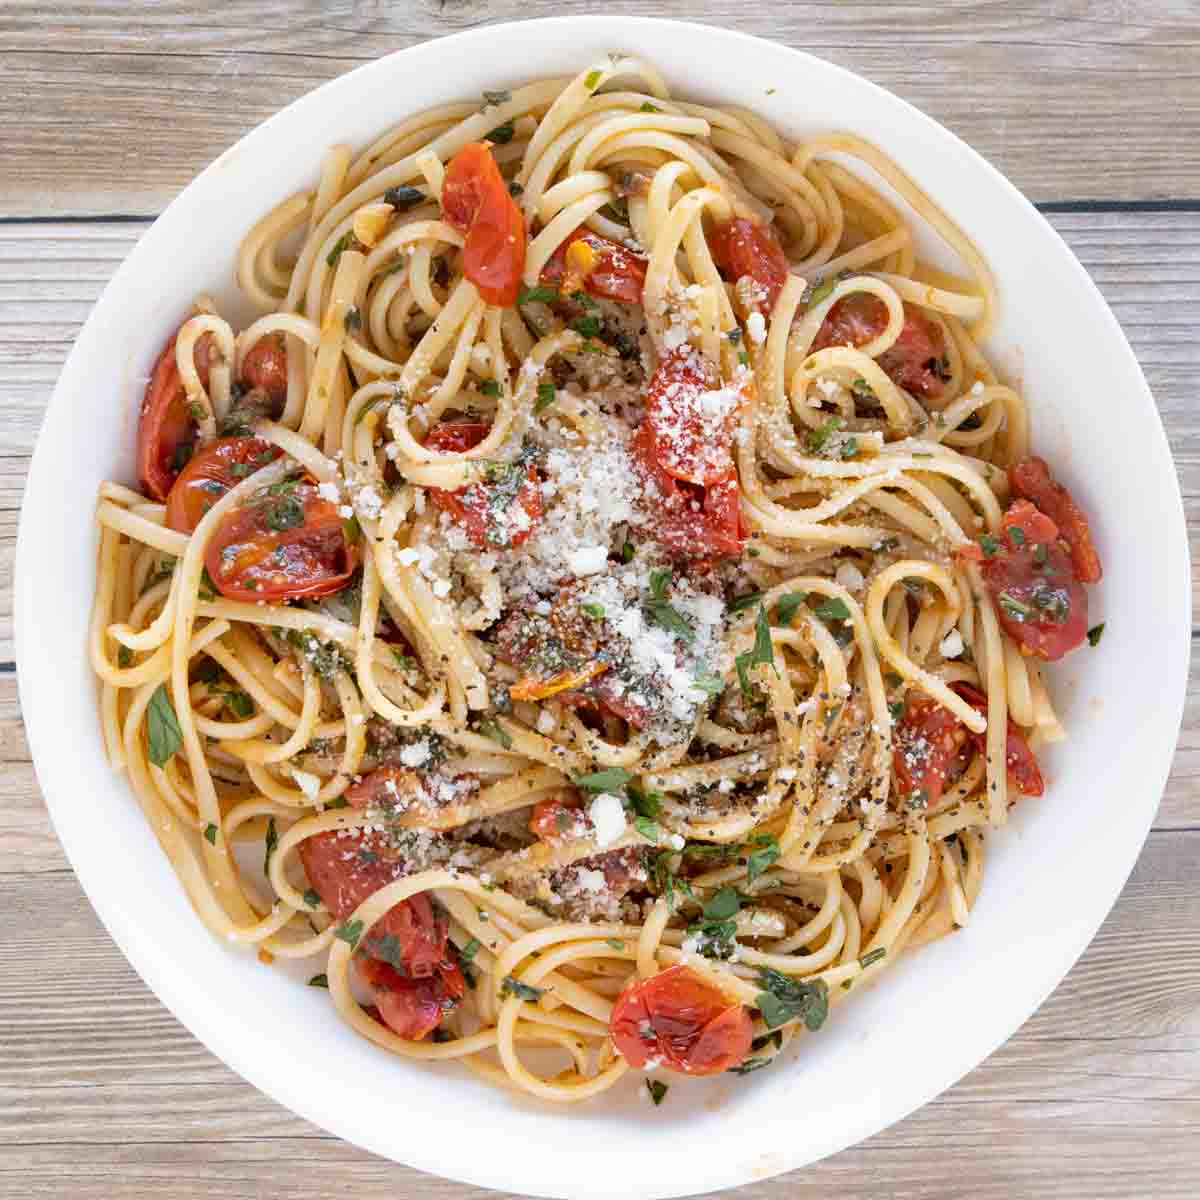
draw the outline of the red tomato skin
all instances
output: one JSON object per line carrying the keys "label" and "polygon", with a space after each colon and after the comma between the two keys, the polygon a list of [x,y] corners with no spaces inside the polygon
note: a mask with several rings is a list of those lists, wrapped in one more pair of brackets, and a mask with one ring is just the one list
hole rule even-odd
{"label": "red tomato skin", "polygon": [[[195,442],[196,426],[189,412],[186,394],[176,363],[176,334],[172,335],[156,360],[144,394],[140,411],[137,446],[137,459],[139,478],[146,493],[159,502],[166,499],[179,469],[174,463],[179,448]],[[196,342],[195,362],[202,383],[207,389],[212,338],[206,334]]]}
{"label": "red tomato skin", "polygon": [[400,1037],[414,1041],[423,1039],[439,1026],[446,1015],[457,1007],[465,991],[465,982],[457,965],[449,962],[442,964],[436,973],[421,979],[408,978],[401,975],[388,964],[373,958],[363,957],[356,960],[360,976],[376,990],[375,1004],[380,1020]]}
{"label": "red tomato skin", "polygon": [[672,555],[693,560],[725,557],[740,554],[746,540],[741,517],[738,480],[731,456],[725,476],[706,488],[679,481],[664,470],[658,460],[654,435],[649,423],[644,421],[630,445],[634,459],[657,493],[650,502],[649,533]]}
{"label": "red tomato skin", "polygon": [[711,248],[715,263],[732,283],[745,276],[751,277],[764,293],[764,301],[757,307],[766,314],[772,311],[788,274],[789,263],[772,230],[762,222],[747,218],[735,218],[716,227],[711,240]]}
{"label": "red tomato skin", "polygon": [[582,809],[582,801],[577,792],[564,790],[536,803],[527,828],[536,837],[545,842],[556,842],[573,838],[587,837],[593,832],[590,820]]}
{"label": "red tomato skin", "polygon": [[[480,549],[492,547],[515,548],[527,540],[543,513],[540,479],[533,463],[526,467],[526,479],[519,489],[516,498],[529,519],[528,527],[511,531],[501,529],[499,538],[489,502],[490,486],[487,482],[474,483],[453,491],[431,487],[427,489],[431,499],[461,525],[473,544]],[[422,444],[438,451],[461,453],[479,444],[487,435],[491,426],[472,422],[457,422],[434,426]]]}
{"label": "red tomato skin", "polygon": [[904,713],[896,728],[893,752],[893,766],[901,797],[908,796],[917,791],[924,792],[926,808],[933,808],[939,802],[945,787],[947,772],[957,758],[966,738],[966,731],[956,716],[931,698],[915,690],[910,690],[906,697]]}
{"label": "red tomato skin", "polygon": [[1029,501],[1054,522],[1069,548],[1076,577],[1085,584],[1099,583],[1103,574],[1101,561],[1092,541],[1088,519],[1066,488],[1054,480],[1045,461],[1039,457],[1031,456],[1014,465],[1008,473],[1014,496]]}
{"label": "red tomato skin", "polygon": [[166,522],[168,527],[184,533],[191,533],[208,509],[241,480],[234,475],[234,467],[250,466],[256,471],[281,454],[277,447],[259,438],[242,436],[219,439],[208,444],[191,458],[175,480],[167,497]]}
{"label": "red tomato skin", "polygon": [[[384,835],[348,831],[319,833],[299,843],[298,853],[310,884],[336,919],[344,920],[371,895],[404,876],[405,863],[390,848]],[[447,919],[435,910],[427,893],[417,893],[388,910],[362,938],[359,946],[368,953],[375,953],[385,937],[395,938],[398,948],[389,957],[398,957],[408,977],[428,978],[445,958],[447,937]]]}
{"label": "red tomato skin", "polygon": [[510,306],[516,303],[525,261],[527,236],[523,216],[510,194],[487,144],[480,142],[465,145],[448,164],[442,188],[443,218],[466,236],[463,258],[464,274],[478,289],[482,298],[489,304]]}
{"label": "red tomato skin", "polygon": [[750,1049],[754,1029],[748,1009],[739,1004],[730,1004],[722,993],[688,968],[679,963],[645,980],[634,980],[625,987],[615,1003],[610,1020],[610,1035],[617,1049],[634,1069],[644,1068],[651,1059],[657,1059],[663,1067],[686,1074],[703,1075],[721,1072],[743,1061]]}
{"label": "red tomato skin", "polygon": [[583,278],[584,290],[592,296],[628,304],[641,304],[648,260],[620,244],[581,226],[567,237],[547,262],[538,281],[548,285],[558,285],[567,273],[566,258],[567,249],[574,241],[584,241],[596,255],[596,263]]}
{"label": "red tomato skin", "polygon": [[366,774],[348,788],[344,794],[346,800],[353,808],[363,811],[369,808],[388,809],[397,807],[400,802],[418,796],[421,790],[421,778],[417,771],[394,764],[385,764]]}
{"label": "red tomato skin", "polygon": [[[1044,781],[1036,758],[1019,726],[1009,717],[1007,722],[1006,745],[1006,767],[1009,774],[1013,776],[1021,793],[1030,796],[1041,796],[1044,792]],[[955,683],[950,688],[986,718],[987,712],[987,698],[983,692],[967,683]],[[966,735],[981,755],[986,752],[986,733],[976,733],[966,730]]]}
{"label": "red tomato skin", "polygon": [[[1020,499],[1005,512],[999,550],[981,559],[981,573],[995,602],[998,621],[1025,654],[1054,662],[1082,643],[1087,633],[1087,593],[1075,575],[1070,550],[1053,521],[1028,501]],[[1039,597],[1052,594],[1065,608],[1065,619],[1056,621],[1036,603]],[[1002,601],[1005,596],[1031,610],[1026,615],[1014,611]],[[1015,528],[1021,531],[1021,540],[1016,540],[1010,531]],[[1038,552],[1044,555],[1044,562],[1037,563]]]}
{"label": "red tomato skin", "polygon": [[348,542],[336,505],[319,497],[315,484],[300,482],[290,496],[303,507],[304,518],[300,524],[281,531],[271,530],[266,523],[267,513],[280,502],[280,497],[262,496],[227,514],[215,531],[206,549],[205,564],[216,587],[227,598],[252,602],[331,595],[345,586],[357,567],[357,553]]}
{"label": "red tomato skin", "polygon": [[274,403],[281,404],[287,397],[287,355],[282,334],[267,334],[258,340],[244,356],[241,371],[242,382],[249,388],[261,388]]}
{"label": "red tomato skin", "polygon": [[[937,366],[945,355],[945,340],[941,328],[916,307],[905,303],[903,307],[905,319],[895,343],[876,360],[881,369],[898,385],[914,395],[932,399],[940,397],[946,388]],[[869,293],[854,293],[840,300],[832,307],[818,331],[810,353],[832,346],[862,345],[876,338],[887,326],[887,308],[881,300]]]}

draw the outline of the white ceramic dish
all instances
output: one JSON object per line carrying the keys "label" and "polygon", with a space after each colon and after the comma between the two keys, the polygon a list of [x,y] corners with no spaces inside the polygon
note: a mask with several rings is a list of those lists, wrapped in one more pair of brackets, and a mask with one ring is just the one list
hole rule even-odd
{"label": "white ceramic dish", "polygon": [[[404,51],[331,82],[276,115],[219,158],[175,200],[122,265],[86,324],[62,373],[35,454],[22,514],[16,574],[16,620],[21,698],[38,774],[59,834],[89,898],[132,964],[176,1016],[232,1068],[295,1112],[372,1152],[455,1179],[525,1193],[576,1198],[677,1196],[745,1183],[806,1164],[872,1134],[934,1097],[1007,1039],[1066,973],[1106,915],[1134,862],[1159,800],[1182,715],[1190,630],[1188,551],[1176,476],[1154,404],[1129,346],[1094,285],[1057,235],[1009,183],[968,147],[910,106],[846,71],[784,47],[718,29],[653,20],[570,18],[483,28]],[[213,942],[194,917],[125,783],[104,765],[84,639],[93,584],[92,502],[102,478],[130,480],[139,377],[198,291],[232,301],[231,259],[242,234],[274,201],[314,180],[320,153],[333,141],[359,143],[407,113],[537,76],[572,73],[609,49],[648,56],[680,93],[752,107],[792,134],[831,128],[851,129],[884,146],[974,237],[998,275],[1003,317],[990,349],[1020,375],[1033,410],[1035,443],[1090,511],[1108,573],[1093,602],[1109,628],[1100,649],[1079,651],[1054,676],[1071,739],[1046,757],[1051,784],[1044,800],[1022,803],[1008,831],[993,838],[983,893],[969,930],[915,955],[845,1006],[793,1061],[750,1077],[677,1085],[661,1109],[644,1107],[634,1085],[590,1107],[551,1110],[493,1091],[457,1069],[433,1069],[393,1059],[360,1039],[338,1021],[325,994]]]}

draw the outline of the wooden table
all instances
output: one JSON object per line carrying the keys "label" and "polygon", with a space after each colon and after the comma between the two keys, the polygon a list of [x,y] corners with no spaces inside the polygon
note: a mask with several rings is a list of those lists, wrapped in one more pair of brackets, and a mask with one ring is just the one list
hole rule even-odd
{"label": "wooden table", "polygon": [[[222,4],[7,1],[0,16],[0,651],[0,1147],[0,1196],[92,1198],[459,1197],[487,1194],[374,1159],[289,1114],[234,1075],[181,1028],[135,976],[97,921],[68,866],[44,812],[23,734],[12,663],[11,568],[23,481],[44,405],[72,340],[102,287],[154,215],[206,163],[248,128],[324,80],[401,46],[485,22],[590,9],[571,0],[357,0],[353,3],[223,0]],[[605,11],[661,14],[732,25],[804,48],[863,73],[924,109],[979,149],[1042,207],[1105,292],[1145,368],[1174,448],[1194,543],[1200,532],[1200,426],[1195,382],[1200,373],[1200,9],[1194,0],[1151,3],[870,3],[616,2]],[[1132,878],[1092,947],[1042,1009],[995,1055],[945,1095],[888,1131],[819,1165],[738,1193],[744,1200],[829,1195],[859,1198],[1196,1197],[1200,1191],[1200,686],[1194,685],[1167,794]]]}

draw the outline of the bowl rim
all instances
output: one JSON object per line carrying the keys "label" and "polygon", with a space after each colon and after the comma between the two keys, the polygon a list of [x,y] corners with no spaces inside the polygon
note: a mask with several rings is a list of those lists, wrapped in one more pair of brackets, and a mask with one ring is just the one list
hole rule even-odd
{"label": "bowl rim", "polygon": [[[47,477],[48,435],[62,410],[82,336],[114,294],[120,293],[151,247],[167,236],[172,213],[229,159],[272,137],[278,125],[336,96],[348,79],[377,74],[384,79],[399,61],[423,70],[421,60],[465,53],[530,25],[585,28],[610,35],[618,45],[622,28],[657,32],[668,38],[675,29],[700,30],[720,52],[785,51],[798,65],[814,64],[872,92],[884,115],[889,110],[918,125],[947,152],[968,157],[986,174],[990,186],[1016,201],[1060,246],[1063,261],[1099,304],[1106,327],[1097,336],[1132,362],[1141,388],[1138,398],[1155,417],[1141,431],[1166,464],[1173,462],[1162,423],[1137,359],[1101,293],[1059,234],[1016,187],[972,147],[911,104],[853,71],[798,49],[722,26],[652,17],[564,16],[483,25],[422,42],[360,65],[296,99],[244,135],[188,183],[144,233],[103,290],[66,359],[45,414],[29,470],[18,535],[14,577],[14,629],[19,693],[33,760],[40,779],[55,750],[36,664],[36,581],[26,567],[32,556],[30,545],[53,482]],[[649,1198],[681,1195],[765,1179],[834,1153],[887,1127],[949,1087],[1005,1042],[1066,975],[1106,917],[1132,870],[1154,817],[1170,766],[1184,707],[1191,630],[1189,552],[1181,494],[1173,471],[1173,510],[1161,517],[1170,528],[1164,538],[1184,565],[1182,590],[1167,613],[1186,617],[1182,664],[1163,685],[1175,694],[1174,719],[1158,761],[1146,773],[1144,812],[1120,862],[1110,866],[1105,885],[1088,898],[1088,915],[1059,950],[1055,968],[1022,983],[1018,1019],[994,1022],[928,1072],[921,1086],[910,1088],[904,1104],[883,1119],[867,1104],[860,1116],[816,1147],[783,1148],[761,1169],[749,1171],[742,1159],[734,1170],[714,1164],[702,1175],[685,1173],[681,1186],[656,1184],[635,1194]],[[466,1155],[455,1156],[409,1142],[399,1160],[395,1146],[362,1135],[325,1102],[319,1089],[307,1093],[284,1087],[204,1005],[193,1002],[181,976],[149,945],[138,924],[104,887],[100,871],[89,861],[63,795],[46,788],[43,793],[56,832],[86,894],[114,941],[157,997],[190,1032],[227,1065],[280,1104],[347,1141],[391,1159],[465,1183],[549,1195],[611,1195],[604,1182],[572,1181],[570,1192],[505,1165],[479,1167]]]}

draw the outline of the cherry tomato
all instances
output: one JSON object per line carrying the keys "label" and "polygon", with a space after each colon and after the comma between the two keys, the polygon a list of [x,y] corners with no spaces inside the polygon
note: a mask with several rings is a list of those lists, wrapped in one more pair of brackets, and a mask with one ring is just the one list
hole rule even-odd
{"label": "cherry tomato", "polygon": [[[944,391],[948,365],[945,361],[945,342],[942,329],[914,306],[904,304],[904,322],[895,343],[876,360],[881,369],[898,385],[914,395],[935,399]],[[887,326],[887,307],[878,297],[868,293],[852,293],[837,302],[826,316],[812,345],[812,352],[832,346],[860,346],[876,338]]]}
{"label": "cherry tomato", "polygon": [[917,807],[934,808],[941,798],[949,769],[956,760],[966,740],[966,729],[954,714],[921,692],[910,690],[907,695],[903,717],[896,728],[893,752],[893,765],[901,798],[918,800]]}
{"label": "cherry tomato", "polygon": [[[172,335],[156,361],[145,391],[140,411],[137,448],[138,475],[146,492],[155,500],[165,501],[173,481],[190,457],[197,435],[197,426],[191,415],[184,387],[177,367],[175,349],[176,335]],[[207,388],[212,337],[206,334],[197,341],[195,349],[195,364],[203,385]]]}
{"label": "cherry tomato", "polygon": [[269,601],[329,595],[344,587],[357,567],[357,552],[349,540],[335,504],[320,497],[315,484],[303,480],[273,495],[269,489],[226,515],[215,531],[205,552],[206,567],[218,591],[232,600]]}
{"label": "cherry tomato", "polygon": [[192,457],[176,479],[167,497],[166,524],[179,532],[190,533],[197,526],[204,515],[222,496],[243,479],[280,455],[279,448],[259,438],[242,436],[220,439],[210,443]]}
{"label": "cherry tomato", "polygon": [[540,276],[542,284],[560,285],[565,277],[568,281],[577,280],[590,295],[628,304],[641,304],[647,265],[646,259],[618,243],[595,233],[582,226],[568,236],[547,262]]}
{"label": "cherry tomato", "polygon": [[[336,919],[344,920],[367,898],[405,874],[405,864],[383,834],[366,834],[359,830],[321,832],[299,843],[298,853],[310,884]],[[413,978],[427,978],[435,972],[446,956],[447,920],[433,906],[429,896],[422,892],[403,900],[385,913],[359,941],[359,948],[394,965]]]}
{"label": "cherry tomato", "polygon": [[983,578],[995,602],[998,621],[1024,653],[1054,662],[1083,642],[1087,628],[1087,594],[1075,574],[1070,548],[1053,521],[1027,500],[1018,500],[1004,513],[1002,538],[987,538],[960,551],[963,556],[980,562]]}
{"label": "cherry tomato", "polygon": [[609,1029],[615,1047],[632,1067],[642,1069],[650,1059],[658,1060],[664,1068],[694,1075],[705,1075],[724,1071],[744,1060],[752,1042],[752,1022],[749,1011],[740,1004],[731,1004],[717,988],[680,963],[645,980],[634,980],[620,993],[612,1012]]}
{"label": "cherry tomato", "polygon": [[645,418],[652,435],[654,456],[663,469],[678,480],[706,486],[728,477],[732,459],[730,448],[733,428],[741,403],[741,392],[735,388],[714,389],[703,359],[689,346],[683,346],[664,355],[647,389]]}
{"label": "cherry tomato", "polygon": [[758,308],[768,314],[773,309],[788,273],[789,265],[772,229],[760,221],[746,218],[735,218],[715,228],[711,243],[714,260],[727,279],[733,282],[744,276],[750,276],[763,292],[763,299]]}
{"label": "cherry tomato", "polygon": [[258,388],[264,391],[273,403],[278,404],[285,400],[287,391],[287,357],[283,334],[267,334],[256,342],[244,356],[241,371],[242,382],[249,388]]}
{"label": "cherry tomato", "polygon": [[446,169],[442,192],[442,216],[453,227],[466,235],[463,262],[465,276],[475,284],[484,300],[491,305],[510,306],[516,303],[526,256],[526,230],[522,215],[510,194],[487,143],[466,144],[451,160]]}
{"label": "cherry tomato", "polygon": [[1010,469],[1009,476],[1014,495],[1031,502],[1054,522],[1061,536],[1070,548],[1071,559],[1077,579],[1090,585],[1102,579],[1102,565],[1091,538],[1088,519],[1076,503],[1068,490],[1054,480],[1045,461],[1035,456],[1019,462]]}
{"label": "cherry tomato", "polygon": [[528,823],[528,829],[533,835],[543,841],[552,842],[567,839],[588,837],[592,831],[591,821],[582,809],[579,794],[573,790],[560,792],[537,803]]}
{"label": "cherry tomato", "polygon": [[[509,548],[518,546],[527,540],[543,511],[539,477],[534,464],[481,463],[491,477],[453,491],[436,488],[427,489],[433,501],[462,525],[469,538],[480,549],[491,547]],[[490,428],[486,425],[467,421],[435,426],[426,437],[423,445],[440,451],[462,453],[483,441]]]}
{"label": "cherry tomato", "polygon": [[388,964],[375,958],[360,958],[356,960],[360,977],[375,989],[375,1005],[379,1020],[399,1036],[414,1041],[422,1039],[439,1026],[444,1018],[457,1007],[465,991],[465,983],[459,966],[448,962],[441,965],[436,973],[426,978],[416,979],[403,976]]}
{"label": "cherry tomato", "polygon": [[351,806],[361,811],[369,809],[392,809],[405,806],[409,802],[415,800],[419,801],[424,791],[420,773],[412,769],[388,763],[365,775],[345,791],[345,798]]}
{"label": "cherry tomato", "polygon": [[677,557],[695,559],[718,558],[740,554],[746,535],[742,524],[736,471],[731,456],[724,475],[706,487],[680,481],[666,471],[659,462],[655,437],[649,422],[644,420],[631,445],[635,461],[654,488],[649,499],[649,532],[662,545]]}
{"label": "cherry tomato", "polygon": [[[1009,774],[1014,778],[1021,793],[1032,796],[1041,796],[1044,791],[1044,783],[1037,760],[1019,726],[1009,717],[1007,723],[1006,746],[1006,767]],[[967,683],[952,684],[950,688],[986,717],[987,711],[987,699],[983,692]],[[980,754],[986,753],[986,733],[967,732],[967,736]]]}

